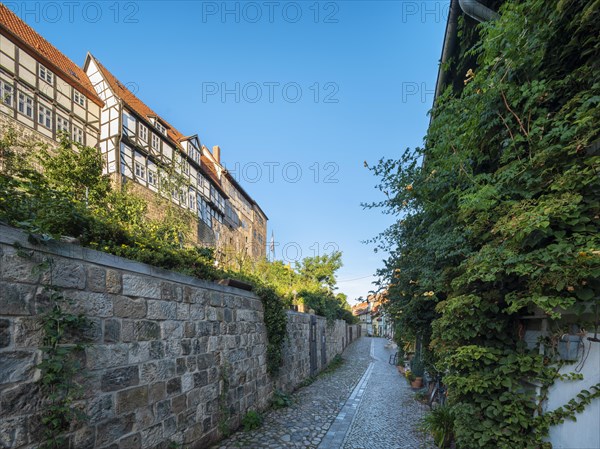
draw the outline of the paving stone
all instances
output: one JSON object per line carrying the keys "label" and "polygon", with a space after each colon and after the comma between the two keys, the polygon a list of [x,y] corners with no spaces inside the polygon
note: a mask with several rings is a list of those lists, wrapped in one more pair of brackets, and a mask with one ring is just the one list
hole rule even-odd
{"label": "paving stone", "polygon": [[[415,430],[425,410],[424,406],[413,400],[414,394],[403,377],[399,376],[395,367],[388,364],[390,349],[385,348],[386,339],[362,338],[349,346],[343,354],[344,364],[333,372],[320,375],[315,382],[293,394],[293,404],[289,407],[268,412],[260,429],[248,432],[239,431],[216,445],[212,449],[262,448],[359,449],[430,449],[434,445]],[[374,359],[370,357],[371,341],[374,346]]]}

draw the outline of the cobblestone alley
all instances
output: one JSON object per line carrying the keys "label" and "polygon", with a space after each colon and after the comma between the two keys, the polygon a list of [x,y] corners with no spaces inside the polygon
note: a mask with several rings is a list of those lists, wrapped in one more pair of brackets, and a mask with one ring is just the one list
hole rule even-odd
{"label": "cobblestone alley", "polygon": [[248,432],[240,431],[217,445],[214,449],[295,448],[334,449],[417,449],[433,447],[415,428],[426,407],[414,401],[412,391],[407,383],[388,362],[389,355],[396,351],[385,347],[387,340],[380,338],[367,338],[363,337],[348,347],[343,355],[344,364],[332,373],[323,374],[312,384],[299,390],[293,395],[294,403],[289,407],[268,412],[260,429]]}

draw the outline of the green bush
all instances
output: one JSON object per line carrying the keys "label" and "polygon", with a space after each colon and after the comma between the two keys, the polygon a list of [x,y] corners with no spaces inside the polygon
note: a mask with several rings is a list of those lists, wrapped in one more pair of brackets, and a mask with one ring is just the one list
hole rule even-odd
{"label": "green bush", "polygon": [[263,416],[259,413],[255,411],[251,410],[246,413],[242,419],[242,423],[244,431],[248,431],[257,429],[261,427],[263,422]]}

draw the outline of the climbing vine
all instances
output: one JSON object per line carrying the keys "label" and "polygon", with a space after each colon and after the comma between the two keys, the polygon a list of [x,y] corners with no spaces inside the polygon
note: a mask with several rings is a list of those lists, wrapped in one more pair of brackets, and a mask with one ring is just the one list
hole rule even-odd
{"label": "climbing vine", "polygon": [[[600,384],[582,391],[564,406],[546,412],[542,405],[549,389],[557,381],[577,380],[580,376],[564,375],[552,357],[525,344],[522,316],[536,314],[552,322],[600,301],[600,32],[600,3],[574,0],[509,0],[501,7],[499,20],[478,25],[477,40],[466,53],[474,62],[456,75],[463,81],[460,90],[451,85],[436,102],[424,147],[405,151],[400,160],[383,160],[370,169],[381,179],[379,188],[388,195],[387,200],[369,205],[399,216],[399,220],[374,241],[391,253],[379,275],[389,287],[390,307],[400,330],[400,340],[421,340],[429,369],[445,372],[454,418],[454,434],[460,448],[530,448],[551,447],[545,440],[551,427],[575,416],[600,395]],[[576,318],[583,328],[593,320],[584,314]]]}
{"label": "climbing vine", "polygon": [[66,434],[71,430],[74,422],[87,420],[86,414],[75,406],[75,401],[81,398],[83,390],[76,378],[81,372],[81,365],[77,355],[83,350],[86,339],[85,332],[94,324],[82,314],[69,313],[69,306],[73,302],[64,296],[59,289],[53,286],[52,277],[53,260],[49,258],[33,268],[37,270],[46,270],[49,276],[49,281],[44,291],[46,302],[45,311],[39,316],[43,338],[41,349],[43,358],[37,367],[41,373],[39,382],[44,404],[41,422],[43,429],[43,441],[39,449],[60,449],[68,446]]}

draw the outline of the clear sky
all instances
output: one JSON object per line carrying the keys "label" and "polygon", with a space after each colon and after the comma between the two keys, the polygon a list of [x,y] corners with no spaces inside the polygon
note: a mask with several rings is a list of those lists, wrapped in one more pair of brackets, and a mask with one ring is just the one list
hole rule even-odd
{"label": "clear sky", "polygon": [[381,200],[381,194],[374,187],[377,181],[363,165],[366,160],[370,165],[383,157],[397,157],[404,148],[421,145],[428,123],[427,113],[432,103],[449,1],[259,1],[255,2],[167,1],[113,2],[3,2],[76,63],[82,64],[88,50],[150,107],[185,134],[198,134],[204,146],[220,145],[223,164],[232,171],[269,217],[268,240],[274,232],[277,258],[289,261],[337,249],[343,252],[344,267],[339,271],[339,288],[352,299],[366,295],[384,256],[361,242],[382,232],[394,219],[377,211],[364,211],[360,203]]}

